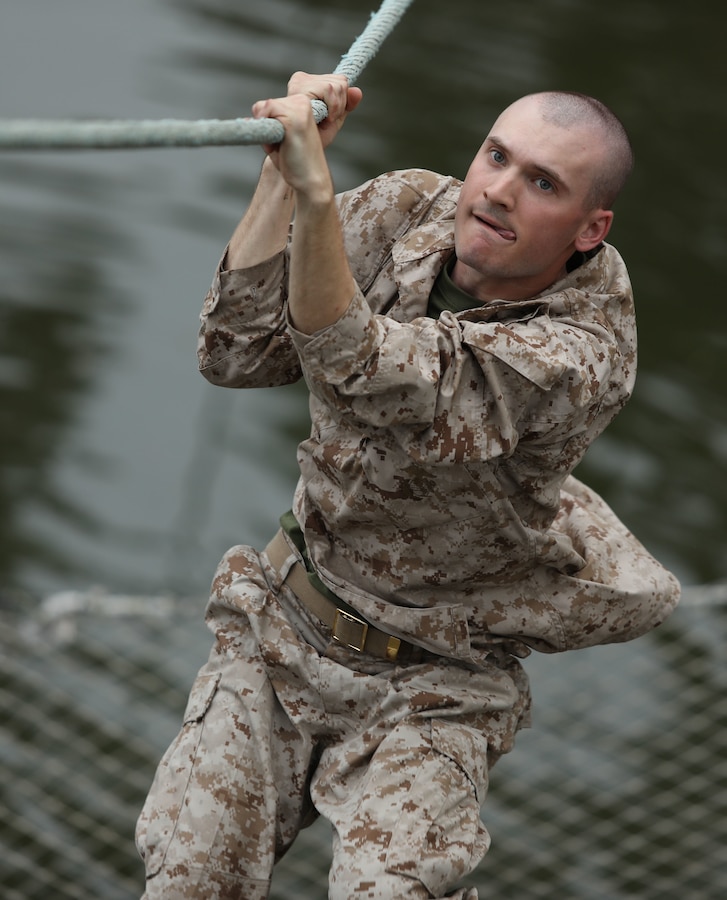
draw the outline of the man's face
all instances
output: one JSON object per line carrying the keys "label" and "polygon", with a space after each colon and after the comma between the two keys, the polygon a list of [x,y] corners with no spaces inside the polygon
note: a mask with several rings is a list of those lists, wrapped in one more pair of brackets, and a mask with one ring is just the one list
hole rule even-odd
{"label": "man's face", "polygon": [[544,120],[537,97],[525,97],[506,109],[497,120],[466,175],[455,216],[455,240],[457,259],[452,278],[463,290],[480,299],[523,299],[536,295],[564,275],[566,263],[575,250],[586,251],[596,246],[606,236],[612,217],[610,212],[585,208],[600,150],[598,131],[585,126],[564,128]]}

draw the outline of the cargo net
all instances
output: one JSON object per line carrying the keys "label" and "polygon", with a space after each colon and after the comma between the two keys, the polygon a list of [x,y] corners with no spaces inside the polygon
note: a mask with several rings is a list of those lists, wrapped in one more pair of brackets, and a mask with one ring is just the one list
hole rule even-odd
{"label": "cargo net", "polygon": [[[492,848],[468,883],[478,887],[481,898],[593,900],[709,900],[727,896],[727,586],[687,591],[682,605],[663,627],[636,642],[548,657],[535,654],[527,661],[535,701],[533,728],[520,734],[514,751],[496,766],[482,816],[492,836]],[[191,682],[212,644],[197,603],[162,597],[120,597],[94,593],[57,595],[29,610],[24,602],[3,603],[1,615],[0,750],[0,883],[4,900],[83,900],[139,898],[143,890],[143,871],[132,840],[135,821],[161,754],[176,733]],[[326,897],[330,847],[329,827],[321,819],[303,833],[275,871],[271,898]]]}

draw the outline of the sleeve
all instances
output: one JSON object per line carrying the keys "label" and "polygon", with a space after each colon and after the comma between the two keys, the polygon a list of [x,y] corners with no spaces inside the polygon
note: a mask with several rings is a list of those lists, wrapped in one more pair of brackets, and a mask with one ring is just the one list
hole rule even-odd
{"label": "sleeve", "polygon": [[371,312],[359,292],[344,315],[330,327],[308,337],[289,327],[311,392],[342,415],[355,416],[369,427],[401,430],[401,442],[412,453],[431,463],[485,460],[511,454],[530,423],[543,423],[535,429],[541,441],[547,428],[558,432],[558,439],[590,409],[598,407],[618,365],[619,347],[605,326],[582,327],[561,324],[545,314],[511,322],[470,321],[446,312],[437,320],[424,317],[405,324]]}
{"label": "sleeve", "polygon": [[285,323],[285,310],[287,302],[287,281],[288,255],[286,250],[255,266],[240,270],[225,270],[220,262],[211,287],[203,303],[197,349],[200,372],[212,383],[227,387],[266,387],[292,383],[300,378],[301,372],[298,356]]}
{"label": "sleeve", "polygon": [[[301,370],[296,349],[287,330],[285,318],[287,310],[289,254],[286,250],[249,269],[224,270],[224,256],[202,308],[198,345],[199,370],[212,383],[228,387],[264,387],[290,383],[300,378]],[[453,180],[421,169],[383,174],[352,190],[338,194],[336,200],[346,240],[346,248],[356,282],[364,285],[375,275],[397,237],[414,220],[440,199]]]}

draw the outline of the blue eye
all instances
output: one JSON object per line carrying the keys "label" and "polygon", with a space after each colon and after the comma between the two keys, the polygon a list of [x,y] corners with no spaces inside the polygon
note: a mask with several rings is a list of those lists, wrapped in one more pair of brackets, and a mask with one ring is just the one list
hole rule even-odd
{"label": "blue eye", "polygon": [[542,191],[549,192],[553,192],[554,188],[553,184],[547,179],[543,177],[540,177],[535,180],[537,185]]}
{"label": "blue eye", "polygon": [[505,157],[503,153],[499,149],[493,148],[489,152],[491,158],[495,163],[500,164],[505,163]]}

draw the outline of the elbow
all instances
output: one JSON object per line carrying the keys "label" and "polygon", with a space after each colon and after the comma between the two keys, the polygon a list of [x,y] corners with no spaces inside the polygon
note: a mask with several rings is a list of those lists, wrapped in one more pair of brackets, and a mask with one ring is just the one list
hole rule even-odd
{"label": "elbow", "polygon": [[200,356],[198,363],[199,372],[208,382],[216,386],[225,387],[238,387],[243,386],[235,376],[234,368],[229,365],[229,360],[221,360],[213,362]]}
{"label": "elbow", "polygon": [[233,369],[230,355],[232,348],[228,341],[231,336],[216,329],[207,330],[203,328],[199,335],[197,350],[198,367],[200,372],[210,383],[221,386],[228,386],[233,375]]}
{"label": "elbow", "polygon": [[211,355],[202,347],[198,353],[198,367],[201,374],[207,381],[216,386],[230,388],[249,388],[276,387],[294,383],[302,376],[297,357],[291,358],[282,355],[278,356],[266,354],[258,355],[238,350],[224,355]]}
{"label": "elbow", "polygon": [[197,350],[198,369],[204,378],[213,385],[224,387],[246,387],[248,366],[246,362],[244,349],[240,347],[234,336],[229,332],[217,329],[204,329],[200,331]]}

